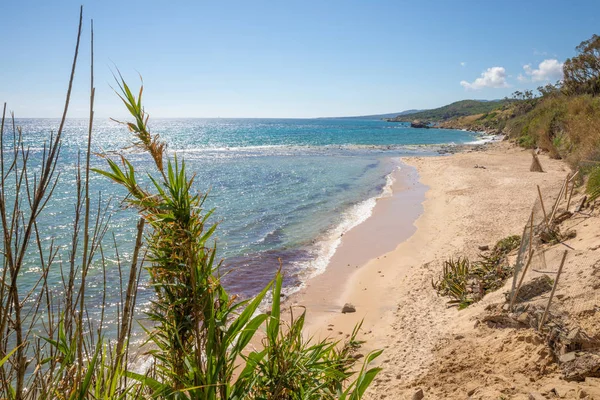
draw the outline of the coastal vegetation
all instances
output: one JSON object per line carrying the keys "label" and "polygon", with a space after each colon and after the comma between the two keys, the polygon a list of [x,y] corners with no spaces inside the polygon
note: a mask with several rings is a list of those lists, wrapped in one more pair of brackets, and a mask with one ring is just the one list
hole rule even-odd
{"label": "coastal vegetation", "polygon": [[455,305],[460,309],[466,308],[471,304],[480,300],[488,293],[499,289],[512,274],[514,270],[508,261],[507,257],[510,252],[519,247],[521,238],[517,235],[513,235],[499,240],[491,251],[483,250],[478,261],[472,262],[466,257],[450,258],[443,263],[442,271],[437,281],[432,281],[432,286],[440,296],[450,297],[448,304]]}
{"label": "coastal vegetation", "polygon": [[595,166],[597,167],[592,168],[589,174],[589,178],[587,183],[586,190],[590,197],[590,202],[600,198],[600,166]]}
{"label": "coastal vegetation", "polygon": [[[7,399],[232,399],[360,399],[381,369],[368,366],[382,351],[366,354],[361,364],[355,353],[362,343],[357,338],[360,324],[344,343],[328,338],[317,340],[304,337],[304,310],[295,315],[292,308],[285,312],[281,304],[282,271],[255,297],[241,302],[221,285],[220,263],[216,258],[215,224],[210,221],[212,211],[204,208],[205,195],[196,191],[195,175],[188,172],[185,161],[167,151],[167,143],[150,131],[142,102],[142,86],[136,96],[121,77],[117,78],[118,94],[134,121],[124,123],[133,136],[132,146],[152,160],[152,169],[142,174],[123,152],[112,158],[103,154],[109,169],[91,169],[94,104],[93,27],[91,33],[91,79],[87,147],[81,152],[75,175],[77,198],[72,206],[71,245],[67,250],[44,238],[42,227],[52,223],[51,199],[65,169],[59,156],[79,52],[83,18],[81,11],[74,58],[62,117],[58,131],[50,135],[39,155],[28,147],[13,115],[7,117],[5,103],[0,128],[0,219],[3,235],[0,286],[0,398]],[[122,203],[140,214],[127,266],[115,236],[110,240],[105,237],[109,230],[108,204],[100,198],[97,205],[92,204],[91,174],[99,173],[125,188],[127,194]],[[133,326],[141,316],[136,307],[143,269],[148,273],[154,297],[141,325],[148,336],[144,346],[131,342]],[[99,318],[92,314],[87,275],[93,265],[101,267],[101,297]],[[110,305],[105,293],[116,286],[121,296],[116,308]],[[132,354],[143,358],[145,367],[131,365]],[[31,281],[24,270],[33,268],[39,279]],[[270,312],[260,310],[270,294]],[[110,326],[117,334],[113,336],[106,334]],[[58,283],[51,276],[61,277]]]}

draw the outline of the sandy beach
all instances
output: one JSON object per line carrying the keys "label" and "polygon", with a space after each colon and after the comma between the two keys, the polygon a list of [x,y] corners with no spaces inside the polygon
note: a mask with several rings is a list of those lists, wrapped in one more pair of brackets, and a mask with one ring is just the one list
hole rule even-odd
{"label": "sandy beach", "polygon": [[[506,142],[487,145],[484,151],[468,151],[449,156],[404,158],[402,162],[408,167],[397,171],[393,195],[379,200],[368,220],[347,233],[325,273],[309,281],[306,288],[291,299],[295,303],[306,307],[310,333],[319,337],[328,336],[344,339],[363,318],[363,337],[367,342],[360,351],[364,354],[373,349],[385,348],[377,363],[385,368],[368,392],[370,399],[390,398],[397,399],[411,398],[416,389],[422,388],[428,398],[498,398],[508,385],[513,392],[508,398],[526,398],[534,380],[520,369],[521,379],[511,377],[510,358],[493,359],[494,348],[485,349],[486,345],[511,338],[517,340],[509,330],[474,329],[474,322],[489,304],[502,301],[504,289],[500,289],[464,311],[446,305],[447,300],[437,296],[431,285],[432,278],[437,277],[444,260],[461,255],[476,257],[479,245],[493,246],[500,238],[521,233],[537,195],[536,184],[544,191],[558,191],[569,169],[563,161],[540,157],[546,173],[530,173],[531,154]],[[482,355],[476,370],[488,371],[493,380],[471,375],[462,382],[456,381],[460,375],[454,374],[445,383],[443,363],[458,356],[442,352],[453,347],[447,344],[457,337],[465,344],[472,337]],[[384,247],[378,254],[364,253],[365,243],[371,248],[378,242]],[[341,314],[344,303],[351,303],[357,308],[355,313]],[[540,377],[540,384],[553,384],[552,376]],[[589,250],[590,241],[600,241],[595,233],[582,246]],[[395,247],[388,249],[390,240],[396,240]],[[516,357],[525,350],[515,347]],[[483,386],[489,386],[489,390],[477,390]],[[458,351],[474,352],[460,347]]]}

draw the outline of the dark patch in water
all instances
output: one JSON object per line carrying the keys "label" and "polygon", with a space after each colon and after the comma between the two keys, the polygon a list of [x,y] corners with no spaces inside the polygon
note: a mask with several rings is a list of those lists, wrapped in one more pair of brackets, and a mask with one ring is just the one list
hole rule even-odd
{"label": "dark patch in water", "polygon": [[366,174],[369,170],[374,169],[378,167],[379,163],[377,160],[376,162],[370,163],[368,164],[364,167],[361,175],[362,175]]}
{"label": "dark patch in water", "polygon": [[280,267],[280,258],[284,277],[283,284],[284,288],[296,287],[301,284],[299,273],[300,271],[292,264],[295,262],[304,262],[314,259],[307,249],[275,249],[226,259],[221,268],[221,273],[225,275],[222,279],[223,284],[231,294],[236,294],[243,298],[249,298],[257,294],[274,278],[276,273]]}

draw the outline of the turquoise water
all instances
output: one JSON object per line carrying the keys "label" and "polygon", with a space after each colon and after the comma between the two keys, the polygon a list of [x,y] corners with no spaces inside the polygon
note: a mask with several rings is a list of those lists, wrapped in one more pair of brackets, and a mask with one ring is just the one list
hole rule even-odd
{"label": "turquoise water", "polygon": [[[201,119],[161,119],[149,122],[153,132],[159,133],[169,146],[169,151],[186,160],[189,172],[197,175],[195,185],[200,192],[210,191],[206,208],[216,208],[213,220],[220,225],[217,232],[219,254],[224,260],[224,268],[234,270],[226,278],[226,286],[233,292],[245,297],[252,295],[272,278],[282,259],[286,278],[285,285],[288,292],[298,287],[309,277],[324,269],[337,244],[336,238],[369,216],[376,197],[381,195],[396,164],[390,160],[397,156],[434,154],[441,144],[473,142],[473,134],[461,131],[411,128],[406,125],[368,120]],[[64,133],[60,161],[60,183],[42,219],[43,240],[48,243],[52,240],[60,247],[59,254],[66,261],[71,240],[70,224],[74,217],[75,177],[78,154],[86,148],[87,120],[69,120]],[[118,245],[121,259],[126,266],[130,255],[137,216],[133,212],[122,207],[123,191],[103,177],[92,175],[91,186],[94,197],[92,203],[107,206],[110,218],[106,240],[108,249],[113,241]],[[108,120],[96,120],[94,129],[93,152],[113,152],[129,146],[130,135],[122,126]],[[58,120],[24,119],[16,122],[23,127],[25,142],[31,146],[33,159],[39,159],[43,149],[42,144],[58,126]],[[103,295],[100,264],[96,263],[90,274],[90,294],[92,303]],[[120,299],[113,270],[109,270],[108,304],[116,304]],[[146,156],[126,149],[129,159],[142,170],[151,164]],[[142,307],[150,302],[152,292],[141,282],[139,302]],[[32,257],[26,269],[32,280],[40,276],[37,259]],[[49,279],[58,286],[61,275],[56,271]],[[94,166],[106,167],[101,159],[93,158]],[[109,263],[115,263],[115,257],[106,256]]]}

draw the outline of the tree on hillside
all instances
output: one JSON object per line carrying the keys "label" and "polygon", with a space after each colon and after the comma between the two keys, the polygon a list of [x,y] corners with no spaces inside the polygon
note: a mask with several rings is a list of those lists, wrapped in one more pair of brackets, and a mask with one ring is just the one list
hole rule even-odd
{"label": "tree on hillside", "polygon": [[557,81],[555,84],[549,83],[543,86],[539,86],[537,89],[541,97],[546,97],[555,96],[560,94],[560,90],[562,87],[562,81]]}
{"label": "tree on hillside", "polygon": [[564,75],[564,80],[563,89],[567,95],[586,94],[596,95],[600,94],[600,36],[595,34],[589,39],[582,42],[576,48],[578,55],[565,61],[563,69]]}

